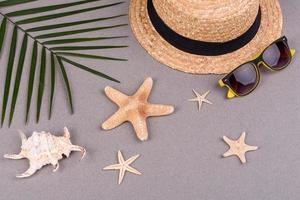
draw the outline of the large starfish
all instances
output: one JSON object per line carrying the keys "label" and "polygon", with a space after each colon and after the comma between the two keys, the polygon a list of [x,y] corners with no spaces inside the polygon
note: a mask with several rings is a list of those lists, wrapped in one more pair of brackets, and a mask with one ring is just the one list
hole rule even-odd
{"label": "large starfish", "polygon": [[139,156],[139,154],[131,157],[127,160],[125,161],[123,156],[120,150],[118,152],[118,164],[110,165],[102,169],[105,170],[119,170],[119,175],[118,184],[121,184],[125,175],[126,171],[130,172],[134,174],[141,175],[141,173],[137,170],[130,166],[130,164],[134,162]]}
{"label": "large starfish", "polygon": [[110,99],[119,106],[119,110],[101,125],[104,130],[109,130],[114,128],[118,126],[127,121],[131,123],[133,126],[137,136],[141,141],[148,140],[148,132],[147,127],[146,118],[153,116],[161,116],[170,114],[174,112],[174,107],[165,105],[147,103],[149,102],[147,100],[150,94],[153,84],[152,78],[147,78],[134,95],[128,96],[110,87],[109,86],[105,88],[105,92],[108,98]]}
{"label": "large starfish", "polygon": [[247,145],[245,142],[246,133],[244,131],[238,140],[232,140],[225,136],[223,136],[223,140],[230,146],[230,149],[222,155],[224,156],[222,157],[226,157],[234,155],[236,156],[240,159],[243,164],[246,163],[246,158],[245,156],[246,152],[251,151],[257,150],[258,148],[259,147]]}

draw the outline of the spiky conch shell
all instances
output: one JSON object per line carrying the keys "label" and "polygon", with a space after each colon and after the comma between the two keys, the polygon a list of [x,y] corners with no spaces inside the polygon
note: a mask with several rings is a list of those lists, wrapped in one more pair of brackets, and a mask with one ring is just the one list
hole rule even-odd
{"label": "spiky conch shell", "polygon": [[86,152],[85,148],[81,147],[82,146],[73,145],[70,140],[70,134],[67,128],[65,127],[63,136],[55,136],[48,132],[33,132],[32,136],[27,139],[26,135],[21,131],[19,131],[22,142],[21,151],[19,154],[8,155],[8,154],[4,155],[5,158],[12,159],[21,159],[25,158],[29,160],[30,167],[27,171],[23,173],[16,176],[17,178],[21,178],[28,177],[34,174],[38,170],[44,166],[51,163],[54,167],[53,171],[57,171],[59,167],[59,163],[58,161],[62,159],[64,154],[67,158],[72,151],[79,151],[82,153],[81,160],[85,156]]}

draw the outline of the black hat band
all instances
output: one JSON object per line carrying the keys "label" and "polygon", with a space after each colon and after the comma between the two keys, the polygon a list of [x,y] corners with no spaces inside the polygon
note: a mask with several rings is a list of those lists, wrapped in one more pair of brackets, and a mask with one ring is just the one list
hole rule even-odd
{"label": "black hat band", "polygon": [[152,24],[156,30],[160,35],[160,36],[173,46],[182,51],[193,54],[207,56],[217,56],[222,55],[233,52],[241,48],[250,42],[254,38],[258,31],[261,23],[261,9],[259,8],[258,14],[254,22],[250,28],[243,34],[235,39],[225,42],[208,42],[190,39],[179,34],[174,31],[164,23],[164,21],[159,17],[153,4],[153,0],[147,0],[147,8],[149,17]]}

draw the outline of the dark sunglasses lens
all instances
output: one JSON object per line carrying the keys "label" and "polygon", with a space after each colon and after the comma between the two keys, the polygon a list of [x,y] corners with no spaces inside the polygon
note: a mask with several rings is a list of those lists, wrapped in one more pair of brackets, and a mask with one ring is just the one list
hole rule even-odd
{"label": "dark sunglasses lens", "polygon": [[275,43],[270,46],[264,51],[263,55],[263,59],[266,64],[270,67],[276,70],[280,69],[287,66],[291,59],[290,49],[288,47],[284,42],[280,41],[280,42]]}
{"label": "dark sunglasses lens", "polygon": [[254,65],[249,63],[248,63],[239,67],[235,70],[232,73],[227,80],[232,89],[235,93],[239,95],[243,95],[247,94],[253,90],[256,86],[258,81],[257,72]]}

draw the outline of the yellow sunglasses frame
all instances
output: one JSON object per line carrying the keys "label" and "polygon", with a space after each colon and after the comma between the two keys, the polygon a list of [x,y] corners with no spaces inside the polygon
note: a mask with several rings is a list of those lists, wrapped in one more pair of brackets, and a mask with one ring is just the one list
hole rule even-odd
{"label": "yellow sunglasses frame", "polygon": [[[228,90],[227,94],[227,98],[230,99],[237,97],[246,96],[244,95],[239,95],[233,91],[233,89],[227,84],[223,82],[223,80],[228,74],[227,75],[218,81],[219,86],[222,87],[226,87]],[[271,71],[277,71],[279,70],[275,70],[270,67],[262,60],[256,64],[254,63],[250,63],[252,64],[256,66],[255,68],[257,75],[258,79],[256,84],[254,88],[248,93],[246,95],[250,93],[256,88],[260,81],[260,75],[258,67],[262,64],[265,67]],[[266,48],[262,51],[261,51],[255,55],[253,59],[250,61],[246,63],[249,63],[255,60],[261,56],[265,50],[266,49],[273,44],[279,41],[281,41],[279,40],[286,37],[282,37],[271,44]],[[291,48],[290,50],[292,58],[293,57],[295,56],[296,50]],[[239,67],[243,65],[243,64],[239,66]],[[236,70],[238,68],[237,66]],[[234,68],[233,72],[235,70]],[[231,73],[230,71],[229,75]],[[287,66],[283,67],[284,68]]]}

